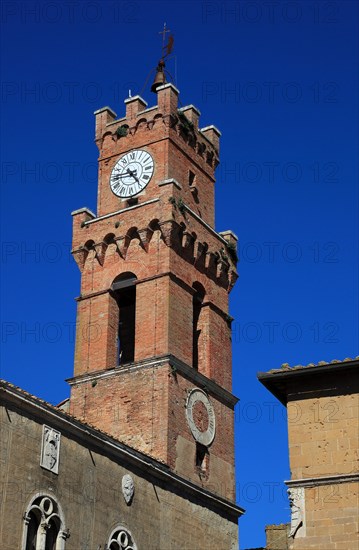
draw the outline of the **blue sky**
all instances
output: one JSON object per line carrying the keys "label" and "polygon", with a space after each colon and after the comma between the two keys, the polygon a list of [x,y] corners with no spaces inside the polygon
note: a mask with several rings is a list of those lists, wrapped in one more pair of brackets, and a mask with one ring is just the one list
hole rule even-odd
{"label": "blue sky", "polygon": [[[193,104],[201,111],[201,127],[214,123],[222,132],[221,164],[217,171],[216,196],[216,230],[232,229],[239,237],[239,280],[232,293],[234,393],[241,399],[236,416],[237,501],[248,511],[240,521],[241,549],[264,545],[264,525],[289,520],[289,510],[283,480],[289,478],[285,409],[258,383],[255,373],[279,367],[284,361],[292,365],[357,356],[358,344],[357,317],[358,256],[357,239],[358,199],[358,139],[357,70],[358,4],[351,1],[263,1],[103,2],[93,1],[11,2],[4,0],[1,6],[2,34],[2,118],[1,133],[2,167],[1,206],[2,258],[2,351],[1,376],[54,404],[69,394],[65,378],[72,376],[76,295],[79,291],[79,271],[69,255],[71,239],[71,211],[86,205],[95,211],[97,150],[94,144],[94,110],[108,104],[122,117],[126,96],[141,92],[151,69],[158,61],[161,43],[159,33],[165,20],[175,37],[175,56],[167,65],[175,77],[182,105]],[[141,93],[151,106],[156,102],[148,87]]]}

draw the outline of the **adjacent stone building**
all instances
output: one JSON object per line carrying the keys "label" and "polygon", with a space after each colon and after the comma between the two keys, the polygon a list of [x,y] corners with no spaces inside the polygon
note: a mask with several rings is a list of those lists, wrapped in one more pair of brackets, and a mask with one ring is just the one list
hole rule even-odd
{"label": "adjacent stone building", "polygon": [[290,367],[286,364],[280,369],[258,374],[258,379],[288,408],[288,429],[291,478],[287,483],[292,512],[289,545],[290,550],[357,550],[359,542],[358,533],[358,520],[359,500],[358,489],[359,379],[358,374],[359,358],[314,365]]}
{"label": "adjacent stone building", "polygon": [[219,131],[213,126],[199,129],[199,112],[193,105],[178,109],[178,90],[171,83],[155,86],[157,104],[149,109],[140,96],[127,98],[125,117],[118,119],[109,106],[96,112],[96,140],[99,150],[98,214],[84,208],[73,212],[73,254],[81,273],[81,290],[78,299],[74,377],[70,379],[71,397],[56,408],[4,381],[1,385],[1,471],[3,491],[0,543],[1,550],[101,550],[238,549],[238,518],[244,511],[235,504],[234,437],[234,407],[238,399],[231,393],[231,318],[228,313],[228,296],[237,278],[236,236],[232,232],[216,233],[214,226],[214,173],[219,160]]}

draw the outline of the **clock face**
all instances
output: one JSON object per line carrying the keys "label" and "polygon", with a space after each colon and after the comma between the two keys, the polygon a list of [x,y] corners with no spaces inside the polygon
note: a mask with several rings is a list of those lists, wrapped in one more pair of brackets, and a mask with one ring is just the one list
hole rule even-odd
{"label": "clock face", "polygon": [[147,151],[141,150],[132,150],[124,155],[118,160],[113,169],[110,178],[110,186],[113,193],[117,196],[122,198],[126,198],[134,196],[141,192],[148,184],[154,172],[154,162],[152,156]]}
{"label": "clock face", "polygon": [[186,415],[188,424],[191,432],[195,440],[199,443],[205,446],[209,446],[213,442],[215,435],[215,415],[213,407],[204,391],[197,389],[192,389],[188,395],[186,405]]}

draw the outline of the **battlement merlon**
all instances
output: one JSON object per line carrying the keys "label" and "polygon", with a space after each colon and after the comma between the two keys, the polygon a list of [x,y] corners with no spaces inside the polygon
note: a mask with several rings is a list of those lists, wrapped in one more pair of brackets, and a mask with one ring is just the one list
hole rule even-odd
{"label": "battlement merlon", "polygon": [[167,83],[157,88],[157,105],[147,108],[147,102],[138,95],[125,99],[126,111],[125,117],[117,119],[117,115],[111,108],[107,106],[95,111],[96,129],[96,142],[102,139],[106,132],[115,133],[121,125],[130,128],[136,125],[139,119],[145,117],[149,112],[153,118],[159,113],[163,116],[184,117],[186,122],[190,124],[196,132],[199,132],[216,150],[218,155],[219,149],[219,139],[222,133],[213,125],[207,126],[201,129],[199,127],[199,118],[201,114],[199,110],[192,104],[184,107],[178,108],[178,100],[179,90],[171,83]]}

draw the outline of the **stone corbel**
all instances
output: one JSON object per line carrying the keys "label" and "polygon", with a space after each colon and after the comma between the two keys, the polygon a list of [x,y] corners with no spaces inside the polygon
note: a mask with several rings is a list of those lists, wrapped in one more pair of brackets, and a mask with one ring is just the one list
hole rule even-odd
{"label": "stone corbel", "polygon": [[186,230],[183,232],[182,239],[182,247],[186,249],[190,248],[193,244],[194,242],[194,238],[192,234]]}
{"label": "stone corbel", "polygon": [[116,244],[117,249],[121,257],[124,259],[126,258],[127,251],[128,247],[128,244],[125,237],[118,237],[114,239]]}
{"label": "stone corbel", "polygon": [[88,250],[83,247],[80,247],[80,248],[71,252],[81,272],[83,271],[84,265],[88,254]]}
{"label": "stone corbel", "polygon": [[204,257],[204,254],[206,250],[206,245],[198,240],[196,240],[194,244],[194,254],[195,262],[197,262],[200,258]]}
{"label": "stone corbel", "polygon": [[230,293],[234,286],[238,278],[239,277],[237,272],[233,270],[232,269],[229,273],[229,280],[228,289],[228,293]]}
{"label": "stone corbel", "polygon": [[90,263],[92,263],[95,258],[97,259],[96,256],[96,250],[93,248],[91,248],[88,252],[87,256],[85,260],[85,264]]}
{"label": "stone corbel", "polygon": [[107,245],[105,242],[100,242],[93,245],[96,253],[96,258],[101,266],[103,266]]}
{"label": "stone corbel", "polygon": [[217,268],[219,261],[219,254],[216,252],[207,252],[206,255],[205,266],[209,273],[210,274],[212,274],[212,276],[216,276],[217,272]]}
{"label": "stone corbel", "polygon": [[140,240],[141,245],[143,249],[147,252],[148,252],[149,245],[153,231],[148,227],[142,229],[138,229],[138,233]]}
{"label": "stone corbel", "polygon": [[167,127],[171,127],[171,128],[175,125],[174,122],[174,117],[171,113],[170,115],[164,115],[162,120],[163,120],[164,125]]}
{"label": "stone corbel", "polygon": [[172,114],[169,117],[169,121],[168,125],[172,128],[174,128],[178,123],[178,117]]}
{"label": "stone corbel", "polygon": [[222,258],[220,258],[218,263],[217,266],[217,278],[221,278],[222,276],[226,276],[228,275],[229,267],[230,267],[229,262],[225,260]]}
{"label": "stone corbel", "polygon": [[188,143],[190,147],[195,148],[196,148],[197,140],[197,138],[195,134],[193,133],[189,133],[188,138]]}
{"label": "stone corbel", "polygon": [[174,247],[177,243],[179,237],[180,229],[177,223],[173,220],[167,220],[167,221],[159,223],[159,225],[162,237],[166,245],[170,247]]}
{"label": "stone corbel", "polygon": [[214,153],[213,151],[208,151],[206,157],[206,163],[210,165],[211,166],[213,165]]}
{"label": "stone corbel", "polygon": [[197,145],[197,152],[202,158],[206,150],[206,145],[204,143],[200,142],[198,142]]}

